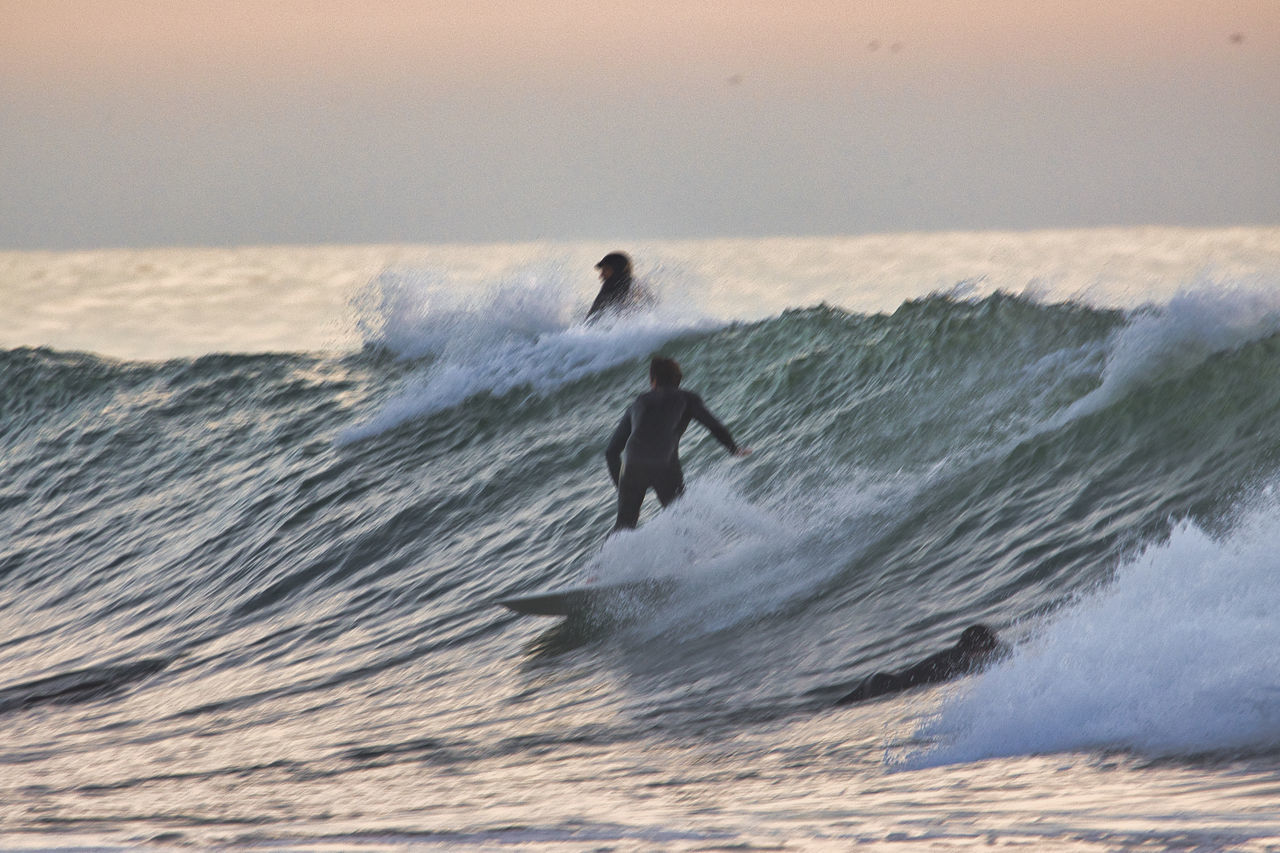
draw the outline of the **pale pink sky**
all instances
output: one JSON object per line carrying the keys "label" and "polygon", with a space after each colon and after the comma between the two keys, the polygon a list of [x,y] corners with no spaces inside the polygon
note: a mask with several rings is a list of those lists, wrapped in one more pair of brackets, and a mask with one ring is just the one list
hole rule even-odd
{"label": "pale pink sky", "polygon": [[340,0],[179,3],[152,0],[0,0],[0,151],[0,247],[232,242],[415,241],[659,237],[1143,224],[1271,224],[1280,222],[1280,175],[1273,156],[1280,137],[1280,0],[1126,0],[1049,3],[1032,0],[893,0],[889,2],[491,2],[344,2]]}
{"label": "pale pink sky", "polygon": [[1067,75],[1142,70],[1152,73],[1204,63],[1212,65],[1233,61],[1222,48],[1237,33],[1256,45],[1272,45],[1280,32],[1280,11],[1275,0],[1223,3],[1194,0],[1046,3],[1029,0],[886,0],[879,2],[617,2],[442,0],[423,3],[277,0],[180,4],[165,0],[5,0],[0,3],[0,79],[10,86],[64,85],[90,92],[127,88],[147,90],[204,85],[218,87],[230,80],[253,78],[272,85],[321,82],[343,88],[413,79],[428,89],[478,84],[496,88],[589,82],[599,76],[686,86],[697,72],[755,73],[775,82],[804,84],[862,69],[876,42],[888,53],[896,45],[907,71],[955,71],[964,76],[1023,63]]}

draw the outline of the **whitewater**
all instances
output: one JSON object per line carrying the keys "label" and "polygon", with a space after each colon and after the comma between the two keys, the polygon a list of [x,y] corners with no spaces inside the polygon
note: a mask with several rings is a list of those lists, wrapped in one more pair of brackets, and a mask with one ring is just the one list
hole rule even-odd
{"label": "whitewater", "polygon": [[[1280,850],[1280,229],[1149,229],[640,243],[182,249],[0,254],[0,516],[0,847],[13,848],[514,849],[595,850],[821,849]],[[665,512],[649,497],[639,530],[606,538],[615,509],[602,449],[657,353],[677,358],[692,388],[754,453],[736,460],[695,424],[681,444],[689,491]],[[833,703],[872,672],[899,669],[942,648],[977,621],[997,629],[1010,651],[983,673],[855,706]],[[660,578],[676,568],[675,594],[660,606],[634,604],[580,623],[514,615],[495,601],[561,585]],[[656,305],[605,323],[584,325],[599,254],[626,248]]]}

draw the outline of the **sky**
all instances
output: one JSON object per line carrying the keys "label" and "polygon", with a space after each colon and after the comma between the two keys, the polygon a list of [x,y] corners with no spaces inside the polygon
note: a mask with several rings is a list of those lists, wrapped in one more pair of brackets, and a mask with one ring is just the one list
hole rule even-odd
{"label": "sky", "polygon": [[1280,224],[1280,0],[772,0],[529,0],[204,0],[0,0],[0,249],[62,250],[123,247],[674,239],[1152,225],[1203,227]]}

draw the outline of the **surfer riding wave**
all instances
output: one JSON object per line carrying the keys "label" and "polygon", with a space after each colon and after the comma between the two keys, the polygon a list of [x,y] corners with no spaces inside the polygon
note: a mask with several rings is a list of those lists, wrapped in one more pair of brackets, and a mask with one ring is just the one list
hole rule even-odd
{"label": "surfer riding wave", "polygon": [[711,413],[697,394],[680,388],[682,373],[678,363],[669,358],[654,357],[649,366],[650,390],[638,396],[625,412],[612,435],[605,453],[609,473],[618,490],[617,518],[613,531],[636,528],[644,496],[652,488],[663,507],[668,505],[684,492],[684,480],[678,452],[680,439],[691,420],[698,420],[734,456],[746,456],[753,451],[737,444],[729,430]]}

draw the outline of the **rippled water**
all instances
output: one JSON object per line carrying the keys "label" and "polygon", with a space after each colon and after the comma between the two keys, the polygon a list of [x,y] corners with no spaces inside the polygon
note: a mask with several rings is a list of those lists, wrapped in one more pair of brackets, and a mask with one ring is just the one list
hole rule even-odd
{"label": "rippled water", "polygon": [[[16,311],[0,329],[0,783],[0,838],[7,847],[189,845],[643,849],[797,848],[1268,849],[1280,843],[1276,605],[1280,232],[1080,232],[653,244],[636,251],[640,273],[662,298],[652,312],[585,328],[593,246],[444,247],[133,252],[0,256],[0,282]],[[648,505],[640,530],[603,541],[614,514],[602,447],[656,350],[678,358],[687,382],[756,454],[735,461],[695,425],[683,443],[690,492],[666,513]],[[1013,652],[980,676],[859,706],[832,704],[871,671],[895,669],[947,645],[976,620],[996,626]],[[579,625],[510,614],[496,599],[553,585],[676,575],[671,599]]]}

